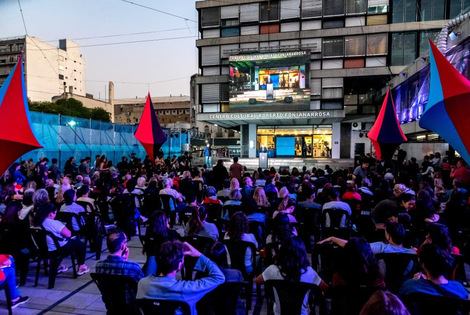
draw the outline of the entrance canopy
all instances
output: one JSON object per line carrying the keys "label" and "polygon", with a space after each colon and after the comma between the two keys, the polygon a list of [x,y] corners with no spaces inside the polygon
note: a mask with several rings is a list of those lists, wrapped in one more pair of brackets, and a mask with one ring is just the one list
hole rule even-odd
{"label": "entrance canopy", "polygon": [[300,111],[278,112],[262,112],[240,113],[202,113],[197,115],[197,121],[208,122],[226,128],[231,128],[246,124],[269,125],[279,126],[280,125],[312,125],[331,124],[335,122],[340,122],[345,116],[344,110],[316,110],[312,111]]}

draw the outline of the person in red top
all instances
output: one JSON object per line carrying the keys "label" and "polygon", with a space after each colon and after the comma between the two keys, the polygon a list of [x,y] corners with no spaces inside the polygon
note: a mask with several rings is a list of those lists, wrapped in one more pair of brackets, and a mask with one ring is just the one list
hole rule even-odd
{"label": "person in red top", "polygon": [[342,198],[343,202],[345,200],[354,200],[361,201],[361,196],[357,191],[357,186],[355,183],[351,183],[348,187],[346,192],[343,194]]}
{"label": "person in red top", "polygon": [[5,255],[1,254],[0,257],[0,284],[3,284],[6,280],[6,283],[9,288],[11,299],[12,308],[15,308],[20,305],[25,303],[29,300],[28,296],[21,297],[17,288],[16,283],[16,278],[15,263],[13,257],[9,255]]}
{"label": "person in red top", "polygon": [[456,166],[452,166],[451,169],[450,177],[456,179],[457,179],[463,184],[467,186],[470,185],[470,170],[467,166],[467,163],[462,159],[458,161]]}
{"label": "person in red top", "polygon": [[233,163],[230,167],[229,169],[230,175],[231,178],[235,178],[239,180],[240,182],[244,174],[244,169],[242,165],[238,163],[238,157],[234,156],[236,157],[233,157]]}
{"label": "person in red top", "polygon": [[208,186],[205,193],[206,194],[206,198],[204,199],[202,203],[205,204],[218,204],[223,205],[223,202],[217,198],[217,193],[216,189],[212,186]]}

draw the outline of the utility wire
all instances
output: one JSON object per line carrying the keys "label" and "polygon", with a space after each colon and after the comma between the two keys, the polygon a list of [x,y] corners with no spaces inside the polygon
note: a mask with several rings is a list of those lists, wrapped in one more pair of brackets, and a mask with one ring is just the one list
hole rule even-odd
{"label": "utility wire", "polygon": [[171,16],[182,19],[186,21],[190,21],[196,23],[197,23],[197,21],[184,17],[171,13],[157,9],[146,6],[126,0],[121,0],[121,1],[137,6],[148,9],[154,11]]}
{"label": "utility wire", "polygon": [[25,30],[25,34],[28,34],[27,28],[26,26],[24,17],[23,12],[21,5],[20,0],[18,0],[18,2],[19,6],[22,19]]}
{"label": "utility wire", "polygon": [[[67,48],[68,49],[79,49],[85,47],[89,47],[110,46],[115,45],[130,44],[139,43],[152,42],[161,41],[172,40],[185,39],[198,37],[195,35],[191,36],[174,37],[166,38],[149,39],[145,40],[127,41],[120,42],[106,43],[95,44],[81,45],[80,46]],[[59,48],[49,48],[47,49],[41,49],[44,50],[56,50]]]}
{"label": "utility wire", "polygon": [[[186,28],[181,28],[169,29],[153,31],[141,32],[132,33],[116,34],[105,35],[97,36],[86,37],[70,38],[70,40],[86,40],[95,39],[106,38],[119,37],[128,36],[141,35],[157,33],[185,30],[188,28],[184,27]],[[55,42],[58,40],[56,39],[52,40],[48,40],[44,42]]]}

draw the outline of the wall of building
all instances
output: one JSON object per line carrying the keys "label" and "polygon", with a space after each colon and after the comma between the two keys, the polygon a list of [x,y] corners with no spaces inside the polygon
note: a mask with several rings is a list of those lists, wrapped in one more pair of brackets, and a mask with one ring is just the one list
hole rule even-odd
{"label": "wall of building", "polygon": [[52,97],[60,95],[64,92],[64,86],[66,91],[73,87],[73,94],[85,96],[85,62],[81,55],[79,47],[77,44],[69,40],[63,40],[64,50],[44,42],[35,37],[27,36],[25,40],[25,77],[28,96],[32,101],[51,101]]}

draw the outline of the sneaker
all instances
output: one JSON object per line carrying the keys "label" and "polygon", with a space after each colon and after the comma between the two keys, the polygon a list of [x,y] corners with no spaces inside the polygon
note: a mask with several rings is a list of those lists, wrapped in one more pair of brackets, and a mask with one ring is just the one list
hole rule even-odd
{"label": "sneaker", "polygon": [[18,300],[14,302],[12,300],[11,304],[11,308],[13,309],[17,307],[22,304],[26,303],[29,299],[28,295],[23,297],[19,297],[19,299]]}
{"label": "sneaker", "polygon": [[140,218],[142,222],[143,223],[144,223],[148,221],[148,218],[144,217],[145,216],[140,216]]}
{"label": "sneaker", "polygon": [[86,268],[79,268],[77,272],[77,275],[82,275],[86,273],[90,272],[90,268],[87,266],[84,267]]}
{"label": "sneaker", "polygon": [[63,265],[60,265],[57,270],[58,275],[60,273],[66,272],[69,268]]}

